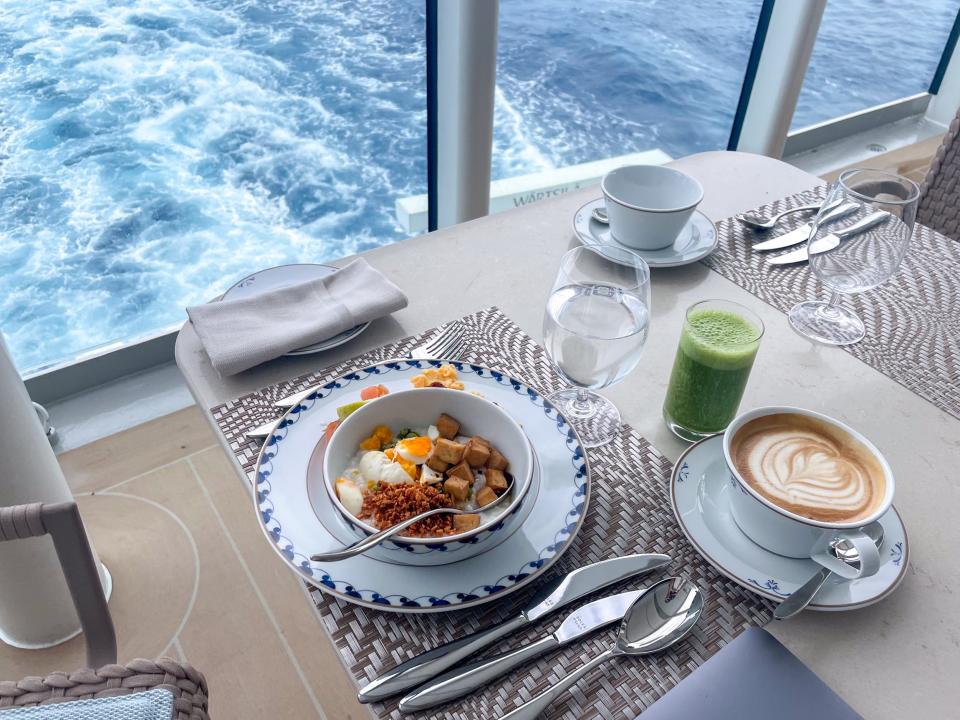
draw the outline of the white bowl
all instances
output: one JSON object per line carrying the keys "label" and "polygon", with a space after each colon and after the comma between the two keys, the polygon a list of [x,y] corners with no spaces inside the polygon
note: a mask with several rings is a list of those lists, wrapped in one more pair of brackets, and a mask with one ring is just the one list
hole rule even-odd
{"label": "white bowl", "polygon": [[642,250],[656,250],[671,246],[703,198],[703,189],[697,180],[673,168],[653,165],[634,165],[616,168],[605,175],[601,182],[611,233],[614,239],[626,246]]}
{"label": "white bowl", "polygon": [[396,431],[405,427],[426,427],[435,423],[441,413],[446,413],[461,422],[463,435],[482,435],[509,460],[508,471],[514,479],[511,498],[495,516],[467,532],[436,538],[395,537],[390,540],[398,545],[427,545],[434,546],[465,541],[480,542],[490,534],[502,530],[506,520],[519,509],[531,486],[534,464],[530,443],[520,425],[496,404],[465,391],[442,388],[421,388],[397,392],[370,401],[347,417],[331,436],[324,458],[323,475],[328,496],[348,524],[366,534],[377,532],[377,528],[353,516],[342,504],[337,496],[334,484],[357,451],[360,442],[369,436],[376,426],[385,425]]}

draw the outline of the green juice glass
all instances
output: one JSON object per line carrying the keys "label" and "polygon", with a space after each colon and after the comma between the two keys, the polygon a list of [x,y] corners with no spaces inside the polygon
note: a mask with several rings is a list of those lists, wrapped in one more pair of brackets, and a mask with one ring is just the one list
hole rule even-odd
{"label": "green juice glass", "polygon": [[764,330],[763,323],[757,315],[740,304],[723,300],[705,300],[688,307],[663,408],[664,420],[677,437],[692,442],[725,430],[736,415]]}

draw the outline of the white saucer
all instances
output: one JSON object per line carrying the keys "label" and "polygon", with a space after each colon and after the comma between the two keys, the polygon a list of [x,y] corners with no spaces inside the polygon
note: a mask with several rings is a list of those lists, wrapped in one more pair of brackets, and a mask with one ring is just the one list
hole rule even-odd
{"label": "white saucer", "polygon": [[[223,294],[221,300],[249,297],[268,291],[317,279],[330,274],[339,268],[321,264],[288,264],[265,269],[252,274],[237,282]],[[336,335],[316,343],[285,353],[290,356],[314,354],[334,348],[351,340],[363,332],[371,324],[367,322],[356,326]]]}
{"label": "white saucer", "polygon": [[[737,527],[729,509],[729,493],[742,491],[732,478],[726,466],[722,449],[722,435],[715,435],[693,445],[681,455],[674,467],[670,487],[671,500],[676,517],[684,533],[700,554],[724,575],[757,594],[776,601],[782,600],[798,588],[821,568],[811,560],[787,558],[770,552],[753,543]],[[905,576],[909,556],[906,531],[895,508],[891,508],[880,520],[884,530],[884,540],[880,549],[881,565],[879,572],[871,577],[847,581],[832,575],[808,607],[815,610],[838,611],[857,609],[877,602],[891,594]]]}
{"label": "white saucer", "polygon": [[644,259],[650,267],[659,268],[687,265],[702,259],[712,253],[718,245],[719,236],[714,225],[706,215],[696,210],[671,246],[657,250],[639,250],[625,245],[612,238],[609,226],[592,219],[592,212],[595,208],[604,207],[604,198],[599,198],[584,205],[576,212],[573,223],[575,233],[585,246],[601,249],[605,246],[623,247],[634,251]]}

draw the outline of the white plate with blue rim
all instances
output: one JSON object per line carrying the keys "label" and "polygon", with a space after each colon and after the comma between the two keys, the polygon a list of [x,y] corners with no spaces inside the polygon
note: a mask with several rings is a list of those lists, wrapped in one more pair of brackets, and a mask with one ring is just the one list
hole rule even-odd
{"label": "white plate with blue rim", "polygon": [[583,245],[601,250],[608,246],[628,249],[638,254],[653,268],[661,268],[682,266],[696,262],[711,254],[718,247],[719,237],[715,226],[705,214],[696,209],[678,235],[673,244],[665,248],[656,250],[640,250],[623,244],[612,237],[609,225],[599,222],[592,217],[593,209],[604,207],[604,198],[599,198],[585,204],[575,213],[573,223],[575,233]]}
{"label": "white plate with blue rim", "polygon": [[262,448],[255,471],[254,502],[257,518],[270,544],[291,569],[324,592],[351,603],[388,611],[423,613],[467,608],[496,600],[527,585],[553,565],[569,547],[585,518],[589,497],[589,466],[579,439],[567,420],[544,398],[521,381],[481,366],[452,361],[466,390],[479,392],[487,399],[500,405],[521,424],[536,451],[539,468],[539,488],[529,516],[503,541],[483,553],[448,564],[425,566],[399,563],[366,554],[335,563],[315,563],[308,558],[311,554],[340,547],[344,544],[315,514],[308,489],[310,459],[328,424],[336,418],[336,407],[358,400],[361,388],[382,384],[392,393],[411,389],[410,378],[427,368],[440,366],[441,361],[406,360],[370,365],[327,383],[287,413]]}
{"label": "white plate with blue rim", "polygon": [[[224,293],[220,300],[233,300],[245,297],[251,297],[264,292],[314,280],[327,276],[339,269],[331,265],[301,263],[276,266],[259,271],[240,280]],[[328,350],[346,343],[358,336],[369,327],[370,321],[355,326],[343,332],[310,345],[287,352],[290,356],[314,354]]]}
{"label": "white plate with blue rim", "polygon": [[[819,570],[820,566],[811,560],[784,557],[773,553],[755,544],[738,529],[729,508],[730,492],[744,492],[732,477],[725,463],[721,435],[715,435],[691,446],[678,459],[671,476],[670,494],[674,512],[683,531],[698,552],[722,574],[757,594],[781,602]],[[905,576],[909,554],[907,535],[899,514],[893,506],[880,520],[884,530],[880,570],[876,575],[849,581],[832,574],[808,608],[813,610],[842,611],[864,607],[880,601],[892,593]]]}

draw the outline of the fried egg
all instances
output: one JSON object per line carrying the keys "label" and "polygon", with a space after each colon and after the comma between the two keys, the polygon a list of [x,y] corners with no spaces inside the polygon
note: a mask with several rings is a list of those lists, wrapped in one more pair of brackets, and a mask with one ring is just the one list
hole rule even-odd
{"label": "fried egg", "polygon": [[433,445],[429,437],[420,436],[401,440],[396,445],[395,450],[397,455],[401,458],[417,465],[421,465],[425,463],[432,449]]}

